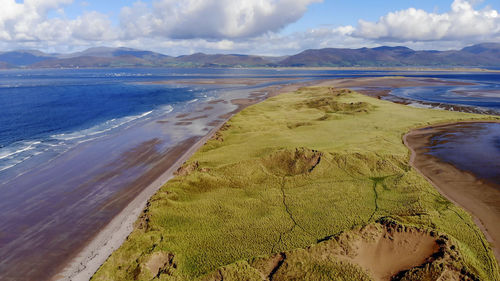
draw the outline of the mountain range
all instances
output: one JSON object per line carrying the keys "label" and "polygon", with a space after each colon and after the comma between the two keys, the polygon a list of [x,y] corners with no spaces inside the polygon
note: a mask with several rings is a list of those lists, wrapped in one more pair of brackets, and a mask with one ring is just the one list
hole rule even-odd
{"label": "mountain range", "polygon": [[150,51],[127,48],[122,47],[118,48],[98,47],[79,52],[68,54],[50,54],[35,50],[20,50],[0,52],[0,69],[19,68],[92,68],[133,67],[500,67],[500,43],[484,43],[467,47],[460,50],[441,51],[429,50],[417,51],[403,46],[393,47],[384,46],[375,48],[365,48],[353,49],[339,48],[309,49],[295,55],[278,57],[234,54],[209,54],[199,53],[174,57]]}

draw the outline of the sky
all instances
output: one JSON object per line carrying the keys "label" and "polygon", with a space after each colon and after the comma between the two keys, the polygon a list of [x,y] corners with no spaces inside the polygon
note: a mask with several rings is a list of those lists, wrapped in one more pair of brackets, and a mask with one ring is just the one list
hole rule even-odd
{"label": "sky", "polygon": [[36,49],[47,52],[69,53],[99,46],[136,48],[155,51],[170,55],[192,54],[196,52],[215,53],[236,53],[266,55],[291,55],[306,49],[331,48],[353,48],[403,45],[414,49],[441,50],[456,49],[482,42],[500,42],[500,0],[494,0],[104,0],[0,0],[0,51],[19,49]]}

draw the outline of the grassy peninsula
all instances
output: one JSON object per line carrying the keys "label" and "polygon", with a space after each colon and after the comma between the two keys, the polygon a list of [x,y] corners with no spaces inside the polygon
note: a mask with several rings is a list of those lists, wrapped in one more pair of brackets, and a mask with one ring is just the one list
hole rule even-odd
{"label": "grassy peninsula", "polygon": [[92,280],[385,280],[395,275],[394,280],[457,280],[500,280],[498,265],[484,236],[467,213],[441,196],[432,185],[409,166],[409,153],[401,137],[411,129],[438,123],[487,118],[481,115],[413,108],[364,96],[351,91],[324,87],[307,87],[292,93],[282,94],[247,108],[235,116],[179,170],[176,177],[165,185],[151,199],[128,239],[97,272]]}

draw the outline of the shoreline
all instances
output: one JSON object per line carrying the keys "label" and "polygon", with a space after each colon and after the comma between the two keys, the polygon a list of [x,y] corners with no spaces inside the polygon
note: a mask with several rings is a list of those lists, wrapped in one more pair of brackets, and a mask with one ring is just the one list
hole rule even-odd
{"label": "shoreline", "polygon": [[174,176],[174,172],[197,151],[234,115],[250,105],[260,102],[284,92],[293,91],[301,87],[310,85],[314,82],[301,82],[295,83],[276,85],[264,88],[258,91],[260,93],[268,93],[263,95],[257,94],[250,94],[248,99],[243,100],[239,99],[233,99],[228,102],[238,106],[235,110],[226,114],[218,116],[224,120],[218,120],[219,124],[205,135],[199,138],[186,149],[182,150],[182,146],[190,142],[190,139],[185,140],[175,147],[170,151],[183,152],[165,171],[150,184],[144,188],[141,192],[85,245],[82,250],[75,254],[62,268],[62,270],[55,274],[50,280],[59,281],[67,280],[76,281],[88,281],[114,251],[120,247],[134,228],[134,225],[150,198],[165,184]]}
{"label": "shoreline", "polygon": [[[476,106],[433,101],[418,100],[409,98],[401,97],[391,94],[392,90],[407,87],[447,86],[472,86],[478,84],[469,82],[462,82],[451,80],[445,80],[438,78],[427,78],[392,76],[387,76],[383,77],[343,78],[333,80],[327,80],[319,85],[348,88],[352,89],[359,93],[363,94],[367,96],[409,106],[420,105],[424,108],[473,113],[485,115],[500,115],[500,112],[494,110],[489,108],[481,108]],[[466,93],[465,89],[463,92]]]}
{"label": "shoreline", "polygon": [[[247,69],[254,70],[252,69],[289,70],[327,70],[350,71],[402,71],[409,72],[407,71],[422,72],[462,72],[485,73],[499,73],[500,70],[477,67],[459,67],[451,68],[417,67],[413,66],[405,67],[332,67],[267,67],[255,66],[257,67],[201,67],[203,69]],[[89,69],[120,69],[124,67],[82,67],[78,68],[70,67],[48,67],[46,68],[0,68],[0,71],[38,70],[60,70]],[[164,67],[148,67],[132,67],[139,69],[159,69]],[[169,67],[173,69],[184,69],[201,68],[199,67]]]}
{"label": "shoreline", "polygon": [[493,183],[482,180],[470,172],[464,171],[459,169],[453,165],[442,161],[437,157],[427,154],[429,142],[432,135],[436,134],[440,128],[441,129],[467,123],[467,124],[482,123],[500,123],[500,121],[490,120],[474,120],[470,121],[455,122],[431,125],[426,127],[413,129],[403,136],[403,142],[410,152],[410,159],[409,164],[430,183],[434,186],[439,193],[451,202],[467,211],[488,241],[498,263],[500,264],[500,225],[497,224],[500,219],[500,210],[495,211],[491,209],[500,198],[500,189]]}

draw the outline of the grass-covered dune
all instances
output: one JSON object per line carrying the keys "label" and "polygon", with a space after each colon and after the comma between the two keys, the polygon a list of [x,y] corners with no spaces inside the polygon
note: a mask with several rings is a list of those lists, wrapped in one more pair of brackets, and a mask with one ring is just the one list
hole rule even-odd
{"label": "grass-covered dune", "polygon": [[346,90],[310,87],[274,97],[244,110],[236,115],[181,168],[178,175],[153,196],[131,235],[95,274],[93,280],[350,280],[389,279],[391,274],[397,274],[395,280],[490,280],[500,280],[498,265],[483,235],[467,213],[444,198],[409,165],[409,152],[402,142],[402,136],[411,129],[437,123],[485,118],[484,116],[453,112],[413,108],[371,98]]}

